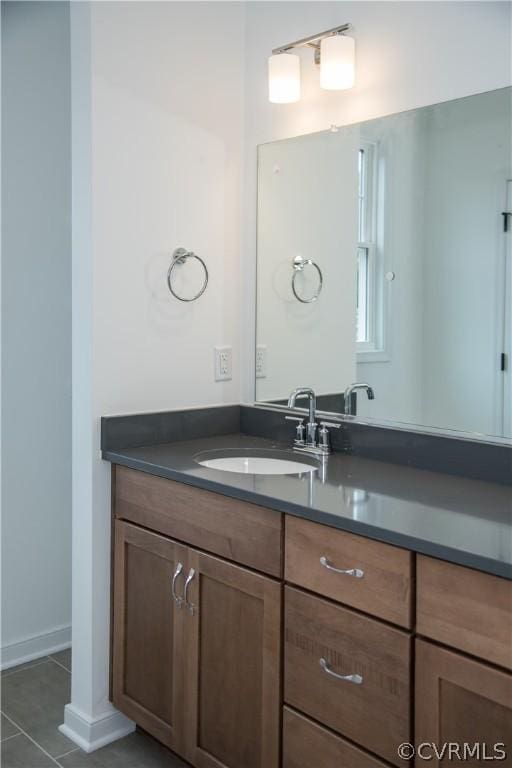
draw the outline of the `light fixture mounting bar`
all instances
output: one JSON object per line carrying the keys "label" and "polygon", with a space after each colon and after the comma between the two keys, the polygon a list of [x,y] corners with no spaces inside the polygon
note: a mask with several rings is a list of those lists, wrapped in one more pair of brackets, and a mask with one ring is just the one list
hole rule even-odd
{"label": "light fixture mounting bar", "polygon": [[272,50],[272,54],[275,55],[286,52],[298,47],[311,46],[316,47],[322,39],[348,31],[351,27],[351,25],[347,23],[320,33],[303,38],[279,47]]}

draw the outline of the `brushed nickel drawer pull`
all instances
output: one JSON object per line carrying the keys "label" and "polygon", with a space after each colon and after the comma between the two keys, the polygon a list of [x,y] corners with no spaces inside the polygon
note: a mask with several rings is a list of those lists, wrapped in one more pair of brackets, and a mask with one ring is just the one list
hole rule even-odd
{"label": "brushed nickel drawer pull", "polygon": [[184,591],[184,596],[183,600],[191,615],[193,615],[196,606],[192,603],[188,602],[188,598],[187,596],[189,584],[191,583],[195,576],[195,569],[191,568],[185,582]]}
{"label": "brushed nickel drawer pull", "polygon": [[360,674],[342,675],[333,671],[330,667],[328,663],[325,658],[320,658],[320,666],[324,672],[333,677],[337,679],[359,685],[363,683],[363,678]]}
{"label": "brushed nickel drawer pull", "polygon": [[327,569],[340,574],[346,575],[357,578],[363,578],[364,574],[364,571],[357,568],[349,569],[339,569],[333,566],[324,555],[320,559],[321,565]]}
{"label": "brushed nickel drawer pull", "polygon": [[175,569],[172,581],[172,596],[177,606],[181,609],[183,602],[183,598],[176,594],[176,583],[177,579],[183,570],[183,564],[179,561]]}

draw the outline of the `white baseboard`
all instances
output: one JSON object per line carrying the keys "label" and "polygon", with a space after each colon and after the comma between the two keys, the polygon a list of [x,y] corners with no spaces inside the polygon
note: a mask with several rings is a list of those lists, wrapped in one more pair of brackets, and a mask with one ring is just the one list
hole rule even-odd
{"label": "white baseboard", "polygon": [[1,647],[1,658],[0,669],[4,670],[48,655],[71,647],[71,626],[67,626],[58,628],[51,632],[40,635]]}
{"label": "white baseboard", "polygon": [[79,746],[83,751],[90,753],[102,747],[127,735],[135,730],[135,724],[121,713],[113,708],[102,716],[94,719],[90,718],[75,708],[72,703],[65,706],[64,717],[64,724],[59,727],[59,731]]}

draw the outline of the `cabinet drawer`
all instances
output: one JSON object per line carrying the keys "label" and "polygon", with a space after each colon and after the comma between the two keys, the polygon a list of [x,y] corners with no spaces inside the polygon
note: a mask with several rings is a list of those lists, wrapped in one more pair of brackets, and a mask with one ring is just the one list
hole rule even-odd
{"label": "cabinet drawer", "polygon": [[[288,581],[404,627],[412,627],[412,552],[294,517],[286,516],[285,553],[285,577]],[[339,571],[358,569],[360,577]]]}
{"label": "cabinet drawer", "polygon": [[305,717],[285,707],[283,714],[283,768],[386,768],[385,764]]}
{"label": "cabinet drawer", "polygon": [[[411,639],[408,633],[290,587],[285,587],[285,665],[284,694],[285,702],[391,762],[401,764],[397,754],[397,745],[410,739],[410,691]],[[339,677],[353,675],[353,682]]]}
{"label": "cabinet drawer", "polygon": [[281,577],[281,543],[282,515],[277,512],[252,504],[131,469],[116,465],[114,500],[115,516],[132,522],[218,555],[277,577]]}
{"label": "cabinet drawer", "polygon": [[417,630],[420,634],[512,670],[512,581],[432,558],[419,556],[417,560]]}

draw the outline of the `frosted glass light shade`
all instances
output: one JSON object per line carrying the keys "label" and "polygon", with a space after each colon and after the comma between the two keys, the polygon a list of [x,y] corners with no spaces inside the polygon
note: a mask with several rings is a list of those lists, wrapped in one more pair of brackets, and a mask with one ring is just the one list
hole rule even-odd
{"label": "frosted glass light shade", "polygon": [[320,59],[320,84],[322,88],[330,90],[343,90],[353,87],[355,78],[355,39],[342,35],[335,35],[323,39],[321,42]]}
{"label": "frosted glass light shade", "polygon": [[290,103],[299,101],[300,97],[300,60],[297,55],[285,53],[269,56],[268,63],[269,95],[269,101],[273,103]]}

